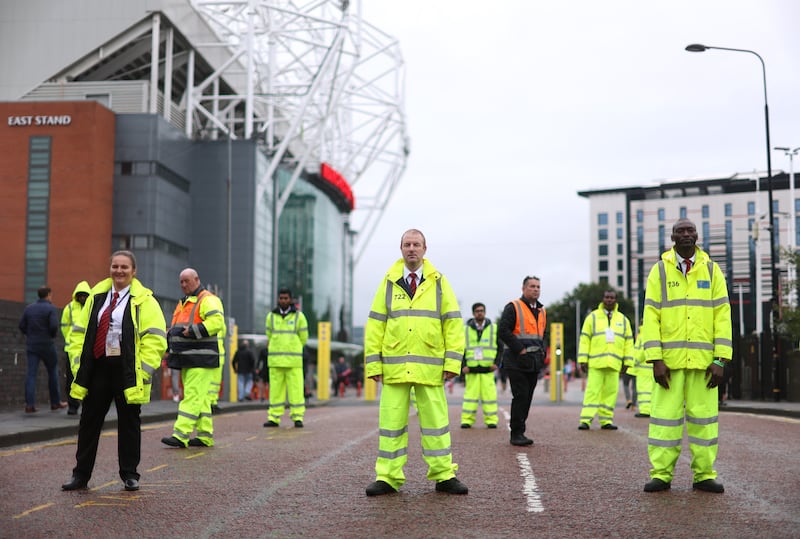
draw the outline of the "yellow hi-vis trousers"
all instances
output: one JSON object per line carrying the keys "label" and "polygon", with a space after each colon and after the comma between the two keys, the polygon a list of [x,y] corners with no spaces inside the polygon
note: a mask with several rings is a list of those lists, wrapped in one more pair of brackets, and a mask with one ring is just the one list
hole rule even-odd
{"label": "yellow hi-vis trousers", "polygon": [[497,394],[493,371],[488,373],[467,373],[465,376],[466,387],[464,392],[461,419],[461,423],[471,425],[475,424],[479,403],[482,403],[484,422],[487,425],[497,425],[498,421],[497,410],[498,412]]}
{"label": "yellow hi-vis trousers", "polygon": [[292,421],[303,421],[305,412],[304,380],[302,367],[269,367],[269,378],[270,386],[268,420],[279,424],[287,404],[290,410],[290,417]]}
{"label": "yellow hi-vis trousers", "polygon": [[384,481],[397,490],[405,481],[403,467],[407,461],[408,439],[408,424],[411,387],[415,389],[421,435],[421,441],[423,458],[428,465],[427,479],[439,482],[454,478],[458,465],[452,462],[451,443],[448,414],[448,406],[443,386],[430,386],[418,384],[400,383],[396,384],[383,384],[381,392],[379,414],[379,450],[375,466],[376,480]]}
{"label": "yellow hi-vis trousers", "polygon": [[600,425],[613,424],[614,413],[619,387],[620,372],[610,368],[594,368],[590,367],[583,402],[583,407],[581,411],[579,421],[589,425],[597,414]]}
{"label": "yellow hi-vis trousers", "polygon": [[680,456],[683,437],[683,426],[685,421],[689,445],[692,456],[691,465],[694,483],[716,478],[717,474],[713,467],[718,451],[718,388],[706,388],[707,380],[705,371],[696,369],[678,369],[670,371],[669,389],[665,389],[658,384],[654,384],[649,428],[648,453],[652,467],[649,476],[671,483],[675,465]]}
{"label": "yellow hi-vis trousers", "polygon": [[215,375],[209,390],[211,395],[211,405],[213,406],[218,404],[219,396],[220,391],[222,382],[224,366],[224,356],[220,361],[220,366],[216,369],[214,369]]}
{"label": "yellow hi-vis trousers", "polygon": [[211,394],[210,389],[216,374],[216,369],[210,368],[190,368],[181,370],[181,377],[184,389],[184,398],[179,402],[178,415],[173,428],[173,436],[187,445],[193,431],[197,429],[197,438],[208,446],[214,446],[213,431],[213,423],[211,409]]}
{"label": "yellow hi-vis trousers", "polygon": [[655,384],[652,364],[645,364],[636,367],[636,381],[637,402],[638,412],[642,414],[650,414],[653,388]]}

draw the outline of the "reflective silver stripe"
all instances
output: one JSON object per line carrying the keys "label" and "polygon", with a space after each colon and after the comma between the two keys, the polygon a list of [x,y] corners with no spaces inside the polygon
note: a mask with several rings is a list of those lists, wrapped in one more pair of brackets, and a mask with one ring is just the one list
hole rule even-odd
{"label": "reflective silver stripe", "polygon": [[203,418],[203,417],[207,418],[211,418],[212,414],[213,413],[209,411],[207,412],[201,412],[200,417]]}
{"label": "reflective silver stripe", "polygon": [[671,427],[682,426],[684,423],[684,418],[682,417],[678,419],[673,419],[675,420],[670,419],[656,418],[651,416],[650,423],[657,426]]}
{"label": "reflective silver stripe", "polygon": [[449,426],[439,428],[435,429],[424,428],[420,427],[420,431],[423,436],[440,436],[449,433]]}
{"label": "reflective silver stripe", "polygon": [[689,423],[697,425],[707,425],[714,424],[718,422],[718,416],[714,416],[709,418],[698,418],[687,416],[686,420]]}
{"label": "reflective silver stripe", "polygon": [[718,438],[708,439],[702,439],[690,436],[688,436],[688,442],[691,444],[709,447],[711,446],[718,445]]}
{"label": "reflective silver stripe", "polygon": [[732,340],[728,339],[720,338],[715,338],[714,343],[715,346],[725,346],[732,347]]}
{"label": "reflective silver stripe", "polygon": [[397,458],[403,456],[407,454],[407,447],[405,447],[392,452],[381,450],[379,450],[378,453],[379,458],[392,459]]}
{"label": "reflective silver stripe", "polygon": [[379,313],[374,311],[370,311],[368,317],[375,320],[382,322],[386,322],[388,320],[388,316],[385,314]]}
{"label": "reflective silver stripe", "polygon": [[465,403],[472,403],[477,404],[479,401],[479,399],[466,399],[466,398],[462,400]]}
{"label": "reflective silver stripe", "polygon": [[684,349],[705,350],[709,350],[713,351],[714,345],[710,343],[695,342],[681,341],[671,341],[669,342],[662,342],[661,347],[666,350],[667,349]]}
{"label": "reflective silver stripe", "polygon": [[643,348],[646,350],[652,348],[660,348],[661,346],[661,341],[647,341],[643,343]]}
{"label": "reflective silver stripe", "polygon": [[409,362],[412,363],[418,363],[428,365],[443,366],[444,360],[441,358],[428,357],[412,355],[409,355],[402,356],[383,356],[383,363],[391,365],[396,365]]}
{"label": "reflective silver stripe", "polygon": [[152,377],[156,370],[153,367],[146,363],[142,362],[141,365],[142,370],[147,373]]}
{"label": "reflective silver stripe", "polygon": [[422,452],[424,456],[431,457],[446,456],[451,454],[451,450],[449,447],[442,449],[424,449],[424,447]]}
{"label": "reflective silver stripe", "polygon": [[713,300],[691,299],[682,298],[682,299],[669,300],[665,302],[662,302],[662,307],[666,308],[685,307],[694,307],[713,308],[718,303],[723,304],[728,302],[719,303],[719,300]]}
{"label": "reflective silver stripe", "polygon": [[85,333],[86,331],[86,329],[84,327],[76,325],[73,325],[72,330],[72,332],[81,333]]}
{"label": "reflective silver stripe", "polygon": [[156,328],[150,327],[152,328],[148,328],[138,334],[141,339],[143,336],[150,334],[166,338],[166,333],[165,331],[158,328]]}
{"label": "reflective silver stripe", "polygon": [[661,309],[661,302],[656,302],[656,301],[646,297],[645,301],[645,305],[653,307],[657,309]]}
{"label": "reflective silver stripe", "polygon": [[178,416],[181,416],[193,421],[197,421],[198,420],[200,416],[191,414],[184,411],[179,410],[178,412]]}
{"label": "reflective silver stripe", "polygon": [[444,312],[441,316],[442,321],[443,320],[452,319],[461,319],[462,317],[460,311],[450,311],[445,313]]}
{"label": "reflective silver stripe", "polygon": [[272,333],[275,334],[294,334],[297,332],[293,330],[273,330]]}
{"label": "reflective silver stripe", "polygon": [[648,444],[653,446],[664,447],[679,447],[683,441],[681,439],[675,440],[660,440],[652,438],[648,438]]}
{"label": "reflective silver stripe", "polygon": [[398,310],[393,310],[388,313],[388,318],[414,317],[429,318],[438,319],[441,317],[439,313],[435,311],[428,310],[414,309],[402,309]]}
{"label": "reflective silver stripe", "polygon": [[213,434],[205,431],[197,431],[197,436],[200,437],[210,438],[213,439]]}
{"label": "reflective silver stripe", "polygon": [[218,314],[223,314],[221,310],[215,310],[217,309],[209,311],[206,313],[206,317],[207,317]]}
{"label": "reflective silver stripe", "polygon": [[384,429],[379,429],[379,435],[385,437],[395,438],[400,436],[408,432],[408,427],[407,424],[404,428],[396,430]]}
{"label": "reflective silver stripe", "polygon": [[610,352],[606,352],[606,353],[599,354],[595,354],[588,356],[591,359],[597,359],[606,357],[610,357],[619,361],[623,361],[622,357],[616,354]]}
{"label": "reflective silver stripe", "polygon": [[446,351],[445,354],[445,359],[450,359],[459,360],[459,362],[462,358],[462,354],[457,353],[452,351]]}
{"label": "reflective silver stripe", "polygon": [[381,357],[380,354],[371,354],[373,355],[366,356],[365,361],[366,359],[366,363],[381,361]]}

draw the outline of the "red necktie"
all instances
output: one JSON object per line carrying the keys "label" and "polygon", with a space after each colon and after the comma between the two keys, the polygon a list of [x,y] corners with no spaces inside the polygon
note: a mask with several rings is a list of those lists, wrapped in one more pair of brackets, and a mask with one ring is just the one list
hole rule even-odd
{"label": "red necktie", "polygon": [[415,272],[411,272],[409,275],[409,288],[411,296],[412,298],[416,292],[417,286],[416,280],[417,276]]}
{"label": "red necktie", "polygon": [[689,259],[684,259],[685,266],[686,270],[685,269],[685,273],[687,276],[692,266],[692,261]]}
{"label": "red necktie", "polygon": [[99,321],[93,350],[95,358],[99,358],[105,354],[105,348],[106,338],[110,324],[112,311],[113,311],[119,297],[119,293],[115,291],[110,304],[106,310],[103,313]]}

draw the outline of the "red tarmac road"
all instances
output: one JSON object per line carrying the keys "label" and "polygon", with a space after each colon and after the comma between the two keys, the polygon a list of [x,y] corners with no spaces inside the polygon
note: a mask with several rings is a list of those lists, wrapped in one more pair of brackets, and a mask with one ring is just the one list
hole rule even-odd
{"label": "red tarmac road", "polygon": [[721,441],[717,468],[727,493],[720,495],[692,491],[687,445],[679,462],[671,492],[646,494],[642,490],[649,466],[646,454],[647,420],[617,409],[618,431],[577,431],[578,404],[534,403],[527,434],[537,442],[530,448],[517,448],[508,443],[507,417],[510,395],[501,394],[501,429],[485,430],[479,417],[475,429],[459,429],[460,399],[458,392],[451,400],[450,416],[454,458],[460,467],[457,475],[470,489],[468,496],[439,495],[425,478],[426,469],[420,454],[418,422],[411,412],[407,481],[398,494],[367,499],[363,489],[372,481],[377,442],[377,404],[347,399],[308,410],[304,429],[294,429],[286,419],[280,429],[263,429],[264,410],[215,415],[217,446],[211,449],[171,449],[158,441],[171,433],[172,421],[144,425],[140,492],[125,492],[117,474],[116,431],[104,432],[90,491],[60,492],[74,464],[75,437],[0,450],[0,537],[375,537],[464,538],[511,537],[653,537],[800,538],[800,419],[725,412],[720,418]]}

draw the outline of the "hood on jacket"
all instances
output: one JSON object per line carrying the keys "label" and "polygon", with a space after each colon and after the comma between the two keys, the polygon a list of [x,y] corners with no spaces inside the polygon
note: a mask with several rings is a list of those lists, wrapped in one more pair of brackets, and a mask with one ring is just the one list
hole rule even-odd
{"label": "hood on jacket", "polygon": [[76,297],[78,293],[84,293],[89,296],[91,292],[91,288],[88,282],[84,280],[78,283],[73,291],[72,296],[73,301],[77,301]]}

